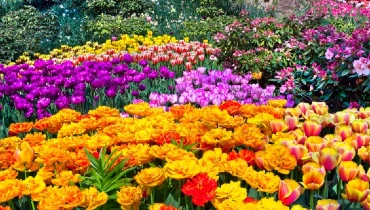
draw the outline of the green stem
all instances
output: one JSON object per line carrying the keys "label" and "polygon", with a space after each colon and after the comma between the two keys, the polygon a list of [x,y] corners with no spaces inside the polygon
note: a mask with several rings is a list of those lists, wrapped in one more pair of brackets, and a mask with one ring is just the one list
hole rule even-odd
{"label": "green stem", "polygon": [[339,181],[337,185],[337,198],[338,200],[341,199],[341,193],[342,181],[339,177]]}
{"label": "green stem", "polygon": [[182,184],[182,180],[179,180],[179,187],[180,193],[179,200],[178,201],[180,207],[181,205],[181,192]]}
{"label": "green stem", "polygon": [[311,209],[315,209],[314,206],[314,199],[313,194],[314,196],[314,192],[312,189],[310,192],[310,207]]}
{"label": "green stem", "polygon": [[324,182],[324,188],[323,195],[324,199],[327,199],[328,197],[328,188],[327,179],[328,173],[327,173],[324,179],[325,179]]}
{"label": "green stem", "polygon": [[185,209],[188,210],[189,210],[189,208],[191,204],[189,198],[189,196],[185,196],[185,200],[186,204]]}
{"label": "green stem", "polygon": [[152,189],[151,193],[150,194],[150,201],[152,206],[154,203],[154,198],[155,194],[153,193],[155,193],[155,189]]}
{"label": "green stem", "polygon": [[8,206],[12,209],[15,209],[14,205],[13,200],[9,200],[8,202]]}
{"label": "green stem", "polygon": [[196,210],[201,210],[201,207],[199,206],[197,206]]}
{"label": "green stem", "polygon": [[32,205],[32,210],[35,210],[36,209],[34,203],[32,199],[30,197],[31,207]]}
{"label": "green stem", "polygon": [[358,209],[357,208],[358,202],[354,202],[354,210]]}

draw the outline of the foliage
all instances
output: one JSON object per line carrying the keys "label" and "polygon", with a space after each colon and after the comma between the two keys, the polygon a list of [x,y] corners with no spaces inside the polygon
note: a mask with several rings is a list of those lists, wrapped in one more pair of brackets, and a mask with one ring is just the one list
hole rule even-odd
{"label": "foliage", "polygon": [[117,15],[119,14],[124,17],[128,17],[135,13],[139,13],[138,14],[146,12],[152,7],[152,3],[150,1],[140,0],[89,0],[91,1],[87,1],[86,10],[91,14],[95,16],[102,14]]}
{"label": "foliage", "polygon": [[149,30],[155,30],[146,20],[141,18],[135,17],[124,19],[120,16],[115,16],[101,14],[95,19],[88,20],[84,26],[85,32],[92,36],[90,40],[103,42],[104,41],[111,38],[113,36],[119,36],[123,34],[127,34],[146,35]]}
{"label": "foliage", "polygon": [[0,61],[4,62],[15,59],[25,51],[36,52],[34,51],[41,52],[48,49],[48,47],[56,38],[59,30],[57,17],[49,13],[42,14],[33,7],[27,6],[19,10],[10,12],[3,16],[0,23],[2,30],[0,30]]}
{"label": "foliage", "polygon": [[20,9],[23,4],[23,0],[0,0],[0,17],[1,17],[7,13],[11,11],[16,11],[14,10]]}
{"label": "foliage", "polygon": [[244,5],[243,4],[244,2],[240,0],[236,1],[226,0],[200,0],[200,5],[196,10],[197,14],[202,17],[209,17],[211,18],[216,17],[223,14],[233,15],[237,15],[242,9]]}
{"label": "foliage", "polygon": [[222,16],[217,16],[213,18],[208,18],[205,20],[195,21],[197,20],[192,20],[184,21],[184,27],[181,31],[181,36],[184,37],[188,37],[192,40],[195,40],[202,41],[205,39],[210,40],[214,34],[224,29],[225,26],[231,24],[237,18],[231,16],[221,15]]}

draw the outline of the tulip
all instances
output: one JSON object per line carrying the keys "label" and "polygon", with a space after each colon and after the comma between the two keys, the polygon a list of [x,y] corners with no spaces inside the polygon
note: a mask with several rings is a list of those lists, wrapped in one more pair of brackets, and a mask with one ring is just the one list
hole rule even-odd
{"label": "tulip", "polygon": [[290,132],[291,131],[294,130],[297,126],[299,122],[299,118],[297,117],[292,117],[287,115],[286,117],[285,115],[285,123],[288,127]]}
{"label": "tulip", "polygon": [[359,178],[367,182],[369,182],[370,180],[370,170],[369,168],[367,172],[366,173],[362,165],[359,165],[358,168],[358,178]]}
{"label": "tulip", "polygon": [[286,108],[285,111],[285,115],[291,116],[294,117],[299,117],[302,113],[301,109],[298,107],[294,108]]}
{"label": "tulip", "polygon": [[303,165],[301,171],[302,169],[302,173],[304,173],[304,174],[310,171],[318,171],[325,176],[326,174],[325,168],[316,162],[309,162]]}
{"label": "tulip", "polygon": [[327,114],[328,112],[328,107],[325,102],[312,102],[312,103],[311,107],[316,114],[320,115]]}
{"label": "tulip", "polygon": [[337,142],[341,142],[342,140],[341,136],[332,134],[328,134],[324,136],[324,139],[329,143],[327,144],[331,143],[332,144]]}
{"label": "tulip", "polygon": [[336,124],[344,125],[348,125],[354,121],[355,120],[355,116],[354,114],[349,112],[341,111],[342,112],[338,112],[334,114],[334,116],[333,123]]}
{"label": "tulip", "polygon": [[301,129],[297,129],[293,131],[293,133],[295,137],[298,144],[305,144],[305,142],[307,138],[304,134],[302,130]]}
{"label": "tulip", "polygon": [[275,134],[275,133],[284,131],[288,129],[288,127],[285,123],[284,120],[280,119],[274,119],[270,121],[270,127],[273,133]]}
{"label": "tulip", "polygon": [[355,148],[357,150],[363,146],[364,146],[368,145],[370,140],[370,136],[362,134],[357,134],[353,137],[356,139],[352,140],[352,144]]}
{"label": "tulip", "polygon": [[322,187],[324,183],[324,181],[325,175],[316,170],[312,170],[305,173],[304,174],[302,180],[304,181],[301,183],[304,187],[305,188],[309,190],[316,190]]}
{"label": "tulip", "polygon": [[370,107],[366,107],[368,108],[363,109],[365,108],[360,108],[358,112],[358,115],[360,119],[367,119],[365,118],[370,117]]}
{"label": "tulip", "polygon": [[349,126],[341,125],[342,126],[337,126],[335,129],[335,133],[340,136],[341,136],[342,140],[344,140],[348,138],[353,134],[352,130]]}
{"label": "tulip", "polygon": [[339,166],[338,168],[338,172],[339,176],[342,181],[347,182],[355,178],[359,172],[358,166],[355,162],[351,161],[342,161]]}
{"label": "tulip", "polygon": [[283,204],[288,206],[295,202],[304,191],[304,187],[303,189],[295,180],[290,179],[286,179],[282,181],[280,181],[278,192],[278,196],[279,200],[281,200]]}
{"label": "tulip", "polygon": [[320,133],[322,129],[322,124],[321,126],[318,122],[309,120],[303,123],[303,130],[305,134],[307,137],[312,136],[318,136]]}
{"label": "tulip", "polygon": [[308,156],[308,150],[304,145],[298,144],[292,144],[287,146],[291,154],[296,158],[298,165],[302,165],[304,161],[301,159]]}
{"label": "tulip", "polygon": [[342,197],[346,199],[351,202],[361,202],[365,200],[369,194],[369,182],[364,181],[360,179],[354,179],[349,181],[345,188],[345,193],[346,194],[342,193]]}
{"label": "tulip", "polygon": [[368,146],[364,147],[366,146],[362,146],[359,150],[358,148],[358,155],[361,159],[362,160],[367,163],[370,163],[370,147]]}
{"label": "tulip", "polygon": [[352,128],[354,132],[358,133],[362,133],[366,130],[368,129],[368,125],[366,121],[364,120],[357,119],[353,121],[352,124]]}
{"label": "tulip", "polygon": [[339,152],[336,149],[327,147],[325,148],[324,148],[320,151],[320,155],[319,160],[320,164],[324,166],[325,170],[328,171],[333,170],[339,164],[341,160],[341,156]]}
{"label": "tulip", "polygon": [[336,200],[328,199],[321,199],[323,200],[318,200],[316,207],[316,210],[339,210],[340,206],[340,205]]}
{"label": "tulip", "polygon": [[301,112],[305,115],[308,110],[311,110],[311,108],[310,104],[306,103],[300,103],[296,106],[301,110]]}
{"label": "tulip", "polygon": [[28,142],[22,142],[21,146],[20,144],[20,149],[18,146],[14,154],[14,157],[16,161],[17,162],[26,165],[24,164],[28,164],[32,162],[34,157],[34,151],[31,147]]}
{"label": "tulip", "polygon": [[370,210],[370,195],[368,195],[368,196],[362,203],[361,201],[361,205],[364,209],[365,210]]}
{"label": "tulip", "polygon": [[356,154],[356,151],[352,145],[346,142],[336,142],[334,146],[341,155],[342,159],[342,161],[352,161]]}
{"label": "tulip", "polygon": [[310,152],[318,152],[325,147],[326,143],[324,139],[318,136],[310,136],[312,137],[308,137],[305,142],[305,145]]}

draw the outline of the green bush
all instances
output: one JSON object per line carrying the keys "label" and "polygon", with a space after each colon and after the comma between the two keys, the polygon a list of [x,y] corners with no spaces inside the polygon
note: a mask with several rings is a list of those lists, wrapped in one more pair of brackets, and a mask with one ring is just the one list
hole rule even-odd
{"label": "green bush", "polygon": [[0,25],[1,28],[0,33],[0,62],[8,62],[16,58],[26,51],[33,52],[47,52],[52,47],[46,47],[51,45],[57,37],[59,28],[57,17],[49,13],[42,14],[35,8],[31,6],[26,6],[19,10],[10,12],[1,18]]}
{"label": "green bush", "polygon": [[185,21],[184,23],[184,27],[181,31],[181,36],[184,37],[189,37],[191,41],[192,40],[195,40],[202,41],[205,39],[211,39],[213,35],[220,31],[221,31],[225,28],[224,27],[236,20],[238,20],[234,17],[229,16],[221,15],[223,16],[219,16],[212,18],[207,18],[206,20],[196,21],[197,20],[191,21]]}
{"label": "green bush", "polygon": [[203,16],[212,18],[223,14],[232,15],[236,15],[243,9],[244,3],[242,0],[230,1],[232,0],[200,0],[200,6],[196,10],[199,16]]}
{"label": "green bush", "polygon": [[152,5],[151,1],[141,0],[89,0],[88,2],[87,0],[86,11],[95,16],[103,14],[112,15],[117,15],[119,14],[124,17],[128,17],[135,13],[137,14],[139,13],[143,13],[151,9]]}
{"label": "green bush", "polygon": [[23,3],[23,0],[0,0],[0,17],[4,16],[7,13],[11,11],[14,11],[22,7]]}
{"label": "green bush", "polygon": [[89,40],[102,42],[114,36],[118,36],[122,34],[127,34],[146,35],[148,30],[154,30],[149,22],[143,19],[134,17],[132,18],[124,19],[120,16],[103,15],[99,15],[96,19],[89,20],[84,27],[87,33],[93,37],[87,39]]}

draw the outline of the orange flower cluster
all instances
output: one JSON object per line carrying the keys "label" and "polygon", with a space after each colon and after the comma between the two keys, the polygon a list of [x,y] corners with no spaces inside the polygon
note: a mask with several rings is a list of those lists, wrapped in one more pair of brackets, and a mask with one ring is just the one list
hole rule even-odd
{"label": "orange flower cluster", "polygon": [[[128,178],[132,178],[131,185],[121,187],[115,199],[122,209],[139,209],[149,195],[154,200],[155,190],[176,186],[172,183],[187,183],[184,193],[192,197],[194,204],[204,206],[209,200],[216,209],[266,209],[269,205],[277,209],[288,209],[287,205],[291,205],[306,191],[323,191],[323,197],[328,198],[323,187],[329,174],[337,173],[340,180],[347,185],[338,187],[338,195],[351,202],[359,202],[366,210],[370,205],[369,192],[370,171],[367,167],[370,163],[370,109],[349,109],[330,115],[326,103],[300,104],[294,108],[281,108],[287,103],[283,100],[275,100],[264,106],[242,105],[232,101],[225,102],[219,106],[210,106],[199,109],[189,105],[172,106],[167,113],[161,108],[152,108],[146,103],[128,105],[123,109],[132,117],[122,117],[117,109],[106,107],[100,107],[84,115],[71,109],[65,109],[52,116],[33,123],[24,123],[12,124],[9,129],[10,137],[0,140],[0,203],[5,202],[17,197],[30,196],[39,209],[55,208],[71,209],[77,207],[92,209],[105,204],[109,198],[107,192],[99,192],[97,188],[82,189],[80,185],[82,177],[91,165],[85,151],[89,151],[96,159],[100,158],[102,148],[107,146],[109,151],[117,151],[119,155],[110,166],[110,171],[124,159],[124,169],[134,167]],[[247,191],[250,187],[265,195],[277,193],[279,200],[264,198],[250,202]],[[331,200],[317,201],[318,208],[330,206],[335,210],[340,205]],[[151,203],[148,209],[174,209],[178,208],[160,203]],[[18,181],[18,172],[36,174]],[[282,175],[292,178],[281,180]]]}

